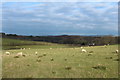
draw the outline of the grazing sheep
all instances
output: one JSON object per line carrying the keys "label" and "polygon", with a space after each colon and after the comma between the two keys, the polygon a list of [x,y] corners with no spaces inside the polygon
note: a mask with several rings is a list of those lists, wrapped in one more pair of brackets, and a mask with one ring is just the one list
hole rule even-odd
{"label": "grazing sheep", "polygon": [[17,56],[22,56],[23,54],[24,53],[21,52],[17,53],[16,57]]}
{"label": "grazing sheep", "polygon": [[81,49],[83,48],[82,46]]}
{"label": "grazing sheep", "polygon": [[38,52],[35,52],[35,54],[36,56]]}
{"label": "grazing sheep", "polygon": [[120,51],[118,49],[114,52],[118,53]]}
{"label": "grazing sheep", "polygon": [[28,49],[30,49],[29,47]]}
{"label": "grazing sheep", "polygon": [[25,50],[25,48],[22,49]]}
{"label": "grazing sheep", "polygon": [[15,58],[19,58],[21,56],[25,56],[23,57],[27,56],[21,52],[17,53],[14,57]]}
{"label": "grazing sheep", "polygon": [[6,55],[10,55],[10,52],[6,52],[5,51]]}
{"label": "grazing sheep", "polygon": [[52,49],[51,47],[50,49]]}
{"label": "grazing sheep", "polygon": [[82,49],[82,52],[86,53],[87,51],[84,49]]}
{"label": "grazing sheep", "polygon": [[107,45],[104,45],[105,48],[107,48]]}

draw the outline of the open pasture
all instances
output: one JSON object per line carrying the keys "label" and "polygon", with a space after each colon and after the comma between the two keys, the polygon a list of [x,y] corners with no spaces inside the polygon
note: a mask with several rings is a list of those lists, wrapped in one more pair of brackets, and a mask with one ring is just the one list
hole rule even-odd
{"label": "open pasture", "polygon": [[[35,47],[34,45],[32,49],[32,45],[30,45],[30,48],[23,49],[7,50],[3,50],[2,55],[3,58],[2,59],[3,62],[2,69],[3,78],[117,78],[118,76],[118,53],[115,53],[115,50],[119,48],[118,47],[117,45],[110,45],[106,47],[102,46],[86,47],[82,47],[88,52],[82,52],[82,48],[80,47],[62,47],[62,46],[57,48],[53,47],[54,48],[49,47],[45,48],[43,46],[43,48],[36,46],[39,48],[33,48]],[[14,57],[14,56],[21,51],[26,56]],[[6,52],[10,52],[10,55],[7,55]]]}

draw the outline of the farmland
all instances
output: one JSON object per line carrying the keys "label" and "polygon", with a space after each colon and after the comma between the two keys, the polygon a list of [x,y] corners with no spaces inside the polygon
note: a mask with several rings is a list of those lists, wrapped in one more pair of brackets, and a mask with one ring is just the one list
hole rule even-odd
{"label": "farmland", "polygon": [[[2,51],[2,72],[3,78],[118,78],[118,63],[119,59],[118,58],[118,54],[115,53],[115,50],[118,49],[118,45],[99,46],[87,47],[89,46],[82,47],[88,51],[85,53],[81,52],[82,48],[73,46],[64,45],[49,43],[40,42],[29,45],[20,45],[16,45],[16,41],[19,44],[20,44],[19,41],[14,40],[15,44],[14,46],[11,46],[17,49],[10,49],[11,45],[7,46],[7,45],[5,47],[3,46],[5,50]],[[21,52],[27,56],[21,56],[17,58],[13,57],[19,52]],[[6,55],[5,51],[6,52],[10,52],[10,55]],[[10,44],[12,42],[12,38],[11,41],[9,40],[10,43],[6,43],[8,44]],[[3,42],[4,45],[6,42]],[[26,43],[27,41],[23,42]],[[37,54],[34,53],[37,52]],[[28,42],[31,43],[33,42]],[[21,49],[24,48],[26,49]]]}

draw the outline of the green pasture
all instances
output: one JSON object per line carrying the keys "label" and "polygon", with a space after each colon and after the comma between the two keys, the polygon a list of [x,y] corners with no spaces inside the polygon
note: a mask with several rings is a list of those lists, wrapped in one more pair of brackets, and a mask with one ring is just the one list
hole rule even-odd
{"label": "green pasture", "polygon": [[[110,45],[105,47],[105,46],[84,47],[82,48],[88,51],[85,53],[84,54],[81,50],[83,49],[80,47],[68,47],[70,46],[48,43],[45,44],[47,45],[21,45],[24,50],[20,48],[21,49],[13,49],[3,50],[2,53],[2,77],[5,78],[118,78],[118,61],[119,61],[118,57],[118,53],[115,53],[115,50],[118,49],[118,45]],[[27,56],[20,56],[19,58],[15,58],[14,56],[20,52],[21,52]],[[6,52],[10,52],[10,55],[6,55]],[[35,52],[38,52],[36,56]],[[20,47],[19,45],[18,47]],[[49,44],[51,45],[48,45]]]}

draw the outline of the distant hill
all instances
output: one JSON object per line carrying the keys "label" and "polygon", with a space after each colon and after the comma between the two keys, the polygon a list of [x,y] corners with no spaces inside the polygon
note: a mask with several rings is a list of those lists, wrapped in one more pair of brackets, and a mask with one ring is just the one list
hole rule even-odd
{"label": "distant hill", "polygon": [[112,44],[118,44],[119,40],[118,42],[118,37],[116,36],[107,35],[105,36],[85,36],[71,35],[65,35],[51,36],[31,36],[33,35],[29,36],[26,36],[13,34],[9,34],[1,33],[2,37],[5,38],[13,39],[24,40],[36,41],[49,42],[63,44],[71,44],[83,46],[84,45],[89,45],[95,43],[95,45],[99,45]]}
{"label": "distant hill", "polygon": [[51,43],[43,42],[32,41],[22,40],[10,39],[6,38],[2,38],[2,45],[5,46],[15,46],[28,45],[51,45]]}
{"label": "distant hill", "polygon": [[[65,45],[58,44],[46,42],[42,42],[38,41],[40,42],[36,41],[32,41],[24,40],[10,39],[6,38],[2,38],[2,45],[1,43],[2,47],[3,50],[7,50],[10,49],[8,50],[12,49],[16,49],[27,48],[33,47],[32,48],[38,49],[36,48],[43,48],[41,49],[48,48],[62,48],[67,47],[71,47],[73,46]],[[0,39],[1,39],[1,38],[0,37]]]}

